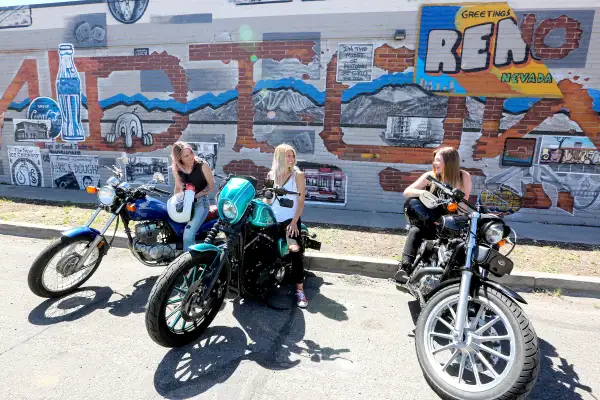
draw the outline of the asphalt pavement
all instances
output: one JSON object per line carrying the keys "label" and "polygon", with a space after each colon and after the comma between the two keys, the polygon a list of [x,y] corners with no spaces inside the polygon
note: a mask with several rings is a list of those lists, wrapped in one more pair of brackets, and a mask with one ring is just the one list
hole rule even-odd
{"label": "asphalt pavement", "polygon": [[[308,310],[294,308],[291,297],[283,293],[270,307],[259,303],[228,300],[203,339],[184,348],[168,349],[156,345],[146,333],[143,313],[148,294],[161,270],[140,265],[125,249],[112,249],[94,276],[76,293],[61,299],[47,300],[31,295],[26,282],[27,272],[33,260],[49,241],[0,235],[0,399],[185,399],[189,398],[263,400],[270,399],[437,399],[424,380],[414,352],[412,298],[384,280],[317,272],[307,279]],[[539,335],[542,354],[542,371],[531,399],[596,399],[600,397],[600,364],[597,357],[600,326],[600,299],[523,293],[530,305],[523,306]]]}

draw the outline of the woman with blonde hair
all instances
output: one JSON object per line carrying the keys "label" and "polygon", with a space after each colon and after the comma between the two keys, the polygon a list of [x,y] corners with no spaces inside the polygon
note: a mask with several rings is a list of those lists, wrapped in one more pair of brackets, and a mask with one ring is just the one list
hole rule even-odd
{"label": "woman with blonde hair", "polygon": [[296,166],[296,150],[291,146],[286,144],[282,144],[277,146],[274,153],[271,171],[268,173],[267,178],[273,181],[275,187],[283,188],[289,191],[300,193],[297,195],[278,196],[293,199],[294,203],[292,208],[281,207],[278,201],[267,201],[272,207],[281,230],[281,236],[285,235],[290,253],[292,264],[292,272],[293,278],[296,284],[296,290],[297,306],[304,308],[309,304],[303,290],[304,274],[304,270],[302,262],[301,247],[296,239],[300,236],[301,217],[304,206],[306,185],[304,173]]}
{"label": "woman with blonde hair", "polygon": [[177,141],[173,146],[171,155],[173,176],[175,180],[175,194],[182,192],[186,189],[194,190],[195,194],[195,202],[192,214],[192,218],[186,225],[183,236],[183,241],[184,251],[194,244],[197,232],[208,215],[210,205],[208,197],[208,193],[214,190],[214,178],[211,169],[208,164],[194,154],[192,147],[188,143],[181,141]]}
{"label": "woman with blonde hair", "polygon": [[[435,194],[437,190],[436,186],[429,183],[426,177],[431,176],[465,193],[465,197],[468,198],[472,188],[472,180],[469,173],[460,169],[460,157],[458,151],[451,147],[445,147],[434,150],[432,170],[424,173],[417,180],[404,190],[403,194],[405,198],[418,198],[425,191],[429,191]],[[401,263],[394,279],[404,282],[411,273],[411,267],[423,239],[427,239],[432,238],[435,234],[435,230],[433,226],[423,228],[411,226],[408,233],[405,244]]]}

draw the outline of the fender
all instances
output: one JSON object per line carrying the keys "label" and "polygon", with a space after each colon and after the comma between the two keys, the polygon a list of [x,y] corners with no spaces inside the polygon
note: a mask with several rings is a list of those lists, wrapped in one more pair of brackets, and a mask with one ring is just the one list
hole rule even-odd
{"label": "fender", "polygon": [[[222,248],[209,243],[198,243],[193,245],[188,248],[190,253],[193,258],[198,256],[203,253],[215,253],[211,266],[207,268],[209,268],[218,263],[218,264],[215,270],[210,272],[211,276],[212,275],[208,284],[203,292],[202,297],[205,301],[211,293],[213,287],[216,282],[222,268],[227,261],[227,257]],[[228,270],[228,276],[227,280],[229,281],[230,277],[230,270]]]}
{"label": "fender", "polygon": [[93,239],[101,233],[99,231],[93,228],[85,226],[81,226],[83,227],[78,227],[67,230],[62,232],[62,235],[70,238],[83,237]]}
{"label": "fender", "polygon": [[[515,291],[500,283],[486,279],[484,279],[474,274],[473,276],[471,287],[472,290],[480,286],[493,288],[499,291],[508,297],[523,304],[527,304],[527,302],[517,293]],[[434,295],[441,290],[447,287],[451,286],[455,284],[460,285],[461,278],[454,278],[444,282],[438,286],[433,290],[425,297],[426,301],[427,301]]]}
{"label": "fender", "polygon": [[[72,228],[61,233],[63,237],[67,237],[72,239],[77,238],[84,238],[90,241],[94,240],[101,233],[96,229],[85,226],[80,227]],[[106,246],[107,242],[106,237],[102,236],[101,240],[98,244],[98,248],[103,247],[105,255],[108,251],[108,246]]]}

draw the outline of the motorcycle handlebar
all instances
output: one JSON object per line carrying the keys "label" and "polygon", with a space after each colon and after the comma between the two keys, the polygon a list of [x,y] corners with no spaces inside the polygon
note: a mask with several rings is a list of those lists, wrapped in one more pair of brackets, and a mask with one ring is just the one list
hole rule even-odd
{"label": "motorcycle handlebar", "polygon": [[152,187],[152,190],[160,194],[169,195],[170,197],[171,193],[168,191],[164,190],[154,187]]}
{"label": "motorcycle handlebar", "polygon": [[477,207],[469,202],[469,201],[465,199],[465,194],[461,191],[443,183],[432,176],[429,175],[425,178],[432,183],[449,196],[457,202],[460,202],[464,204],[468,207],[477,212]]}

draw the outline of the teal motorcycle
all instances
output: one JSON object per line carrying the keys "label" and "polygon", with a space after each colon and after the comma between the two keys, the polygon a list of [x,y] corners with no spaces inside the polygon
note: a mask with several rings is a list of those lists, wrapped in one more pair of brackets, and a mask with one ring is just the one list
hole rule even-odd
{"label": "teal motorcycle", "polygon": [[[173,261],[157,280],[150,294],[145,316],[146,327],[149,335],[157,343],[165,347],[179,347],[199,338],[217,315],[227,293],[242,297],[266,298],[281,285],[291,273],[291,262],[286,241],[283,237],[271,206],[263,202],[263,198],[279,202],[282,207],[293,208],[293,200],[282,196],[299,193],[273,187],[273,181],[266,180],[264,189],[257,189],[256,178],[229,175],[222,183],[217,198],[219,218],[203,242],[194,245]],[[301,224],[300,240],[302,248],[320,250],[322,244],[315,240],[316,235],[310,234],[306,225]]]}

